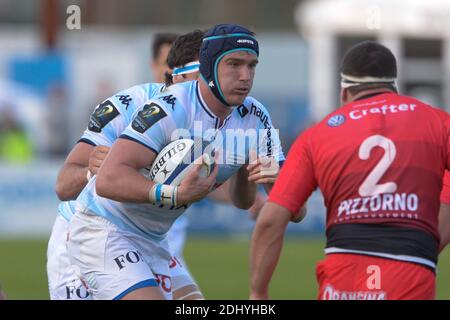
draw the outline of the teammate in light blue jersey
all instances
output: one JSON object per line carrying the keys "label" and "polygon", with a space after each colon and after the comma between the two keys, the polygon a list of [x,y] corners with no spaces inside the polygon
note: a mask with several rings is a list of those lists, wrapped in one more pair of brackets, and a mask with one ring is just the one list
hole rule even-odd
{"label": "teammate in light blue jersey", "polygon": [[[173,68],[176,65],[174,77],[166,75],[166,84],[156,83],[148,83],[136,86],[118,93],[106,100],[96,108],[91,116],[88,127],[79,141],[68,157],[64,166],[59,175],[56,190],[60,200],[67,200],[76,198],[81,190],[86,184],[97,172],[108,152],[110,147],[119,136],[124,129],[131,121],[133,112],[140,107],[147,101],[158,94],[163,93],[165,88],[175,82],[187,81],[197,78],[198,70],[198,53],[202,36],[202,32],[198,30],[177,38],[168,57]],[[91,298],[71,267],[67,253],[66,245],[68,225],[76,209],[76,201],[66,201],[61,203],[58,209],[60,214],[55,221],[48,247],[48,259],[47,266],[50,295],[51,299],[69,299],[74,300]],[[187,286],[190,292],[196,293],[198,289],[187,271],[180,262],[180,258],[174,257],[170,264],[172,273],[174,297],[182,297],[186,295]],[[183,72],[184,65],[192,63],[197,64],[197,70],[191,67],[188,73]]]}
{"label": "teammate in light blue jersey", "polygon": [[[247,96],[252,87],[259,52],[257,40],[249,29],[236,25],[218,25],[208,31],[203,41],[200,53],[200,69],[202,80],[173,85],[162,95],[157,95],[135,113],[132,121],[113,146],[98,173],[88,184],[79,197],[77,211],[71,223],[69,232],[68,251],[73,263],[95,299],[163,299],[171,296],[164,294],[157,285],[157,281],[166,281],[170,275],[169,266],[170,252],[166,239],[167,232],[175,221],[191,203],[202,199],[217,186],[230,179],[230,198],[238,208],[248,209],[254,202],[257,184],[263,184],[269,191],[277,176],[280,164],[284,161],[278,134],[273,127],[267,110],[255,99]],[[141,173],[152,163],[159,151],[171,141],[181,136],[199,138],[212,143],[218,152],[217,164],[209,177],[199,176],[199,164],[195,165],[178,187],[167,185],[156,184]],[[161,197],[162,193],[172,197]]]}

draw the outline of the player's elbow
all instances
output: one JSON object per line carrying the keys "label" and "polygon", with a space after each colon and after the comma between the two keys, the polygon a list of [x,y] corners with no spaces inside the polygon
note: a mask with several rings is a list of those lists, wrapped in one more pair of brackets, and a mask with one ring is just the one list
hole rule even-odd
{"label": "player's elbow", "polygon": [[73,200],[74,197],[64,185],[64,184],[59,181],[57,181],[55,187],[55,192],[57,196],[60,201],[66,201]]}
{"label": "player's elbow", "polygon": [[69,181],[64,177],[68,176],[60,172],[57,179],[55,186],[55,192],[57,196],[60,201],[68,201],[73,200],[78,196],[78,192],[72,188],[71,189]]}
{"label": "player's elbow", "polygon": [[267,202],[263,207],[258,217],[257,222],[261,229],[270,230],[267,232],[279,233],[283,233],[283,232],[290,220],[292,215],[289,210],[275,203],[271,202]]}
{"label": "player's elbow", "polygon": [[233,203],[235,207],[240,208],[238,209],[246,210],[250,209],[253,205],[254,203],[254,199],[251,199],[248,198],[244,199],[233,199]]}
{"label": "player's elbow", "polygon": [[301,222],[303,220],[307,213],[307,209],[305,204],[298,212],[296,215],[293,215],[290,221],[297,223]]}
{"label": "player's elbow", "polygon": [[231,192],[230,194],[231,200],[234,206],[238,208],[243,210],[247,210],[251,208],[254,205],[256,196],[256,192],[254,193],[246,193],[242,192],[242,193],[235,192]]}

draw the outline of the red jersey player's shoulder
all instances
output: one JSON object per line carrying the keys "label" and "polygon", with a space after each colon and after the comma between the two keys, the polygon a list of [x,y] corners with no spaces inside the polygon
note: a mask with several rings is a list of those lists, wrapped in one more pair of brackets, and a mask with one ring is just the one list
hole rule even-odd
{"label": "red jersey player's shoulder", "polygon": [[328,138],[330,134],[334,134],[336,129],[343,129],[348,122],[348,116],[343,112],[341,107],[332,113],[328,115],[320,121],[312,125],[300,134],[297,138],[293,146],[299,147],[307,145],[309,148],[314,149],[322,142]]}
{"label": "red jersey player's shoulder", "polygon": [[345,109],[348,106],[343,106],[328,115],[318,123],[313,126],[309,128],[310,134],[315,131],[317,130],[321,130],[324,128],[335,128],[339,127],[346,122],[347,118],[348,118],[347,113]]}
{"label": "red jersey player's shoulder", "polygon": [[350,120],[351,122],[365,119],[373,115],[384,115],[382,116],[399,115],[416,114],[421,117],[426,117],[431,120],[436,120],[441,123],[448,121],[448,113],[443,110],[427,104],[415,98],[394,93],[384,93],[372,97],[351,102],[341,107],[326,117],[318,124],[324,127],[328,127],[335,128],[340,126]]}
{"label": "red jersey player's shoulder", "polygon": [[[289,150],[289,154],[294,154],[301,158],[305,159],[309,159],[309,161],[314,161],[315,156],[314,155],[318,153],[318,151],[323,149],[324,143],[326,143],[330,135],[330,131],[327,128],[329,128],[326,123],[328,118],[333,118],[333,114],[325,119],[318,123],[311,126],[301,133],[296,139]],[[335,121],[339,122],[341,120],[331,120],[331,122]],[[325,122],[326,129],[323,127]],[[337,116],[339,117],[339,113]]]}
{"label": "red jersey player's shoulder", "polygon": [[311,126],[306,129],[296,138],[295,143],[297,144],[301,141],[303,141],[303,143],[308,142],[309,142],[311,138],[314,134],[314,131],[317,130],[317,129],[320,124],[321,123],[318,123]]}
{"label": "red jersey player's shoulder", "polygon": [[446,119],[449,115],[446,111],[440,108],[429,104],[414,97],[409,96],[405,95],[401,95],[395,94],[394,96],[397,102],[400,103],[409,103],[413,104],[419,108],[423,108],[439,117]]}

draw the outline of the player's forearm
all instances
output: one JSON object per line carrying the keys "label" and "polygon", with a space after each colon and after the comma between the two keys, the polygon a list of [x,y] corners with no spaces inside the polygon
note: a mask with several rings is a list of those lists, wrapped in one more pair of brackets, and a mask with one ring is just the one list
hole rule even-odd
{"label": "player's forearm", "polygon": [[215,190],[209,194],[208,193],[208,198],[213,200],[216,201],[226,203],[232,203],[232,201],[229,190],[230,190],[230,184],[229,180],[223,184]]}
{"label": "player's forearm", "polygon": [[66,201],[76,199],[79,194],[88,182],[87,178],[88,166],[84,166],[79,164],[65,164],[63,168],[60,171],[58,175],[55,190],[58,197],[61,201]]}
{"label": "player's forearm", "polygon": [[284,231],[288,222],[289,216],[282,215],[281,218],[277,216],[279,213],[274,211],[273,204],[267,203],[263,208],[257,221],[251,242],[250,262],[251,272],[251,291],[250,298],[255,299],[268,299],[268,288],[271,278],[279,259],[283,243],[284,235]]}
{"label": "player's forearm", "polygon": [[237,208],[243,209],[248,209],[254,204],[257,190],[257,185],[253,182],[248,181],[248,175],[245,169],[241,169],[231,178],[230,185],[230,196],[233,203]]}
{"label": "player's forearm", "polygon": [[[147,203],[150,202],[149,195],[150,190],[154,183],[149,179],[145,178],[141,173],[134,168],[126,165],[108,166],[102,166],[97,175],[96,186],[96,191],[98,195],[117,201],[122,202]],[[114,169],[109,170],[110,167]]]}
{"label": "player's forearm", "polygon": [[439,213],[439,229],[441,241],[440,240],[439,251],[440,253],[446,246],[450,241],[450,205],[445,204],[441,202],[441,205]]}

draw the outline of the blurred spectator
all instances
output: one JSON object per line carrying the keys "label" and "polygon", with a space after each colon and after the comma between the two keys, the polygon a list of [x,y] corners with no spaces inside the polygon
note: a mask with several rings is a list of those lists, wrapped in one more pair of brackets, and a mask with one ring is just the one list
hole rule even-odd
{"label": "blurred spectator", "polygon": [[67,104],[68,100],[65,86],[59,83],[50,84],[48,91],[48,110],[49,108],[48,117],[48,123],[50,135],[49,136],[49,151],[51,155],[56,156],[66,155],[68,145],[68,128],[67,124],[68,118],[67,112],[68,112]]}
{"label": "blurred spectator", "polygon": [[33,154],[33,149],[31,141],[29,140],[25,131],[15,116],[11,107],[7,106],[3,106],[0,116],[0,160],[11,163],[25,163],[31,161]]}
{"label": "blurred spectator", "polygon": [[163,83],[165,78],[164,77],[165,73],[167,72],[171,73],[170,69],[167,63],[167,57],[172,44],[175,40],[178,34],[170,33],[157,33],[154,37],[152,44],[152,51],[151,70],[153,78],[153,82],[159,83]]}
{"label": "blurred spectator", "polygon": [[[27,139],[29,139],[32,146],[33,153],[33,157],[48,153],[49,136],[51,135],[47,121],[49,111],[46,103],[43,97],[37,95],[27,86],[22,85],[12,81],[8,81],[0,78],[0,122],[4,123],[8,122],[18,123],[16,124],[26,135]],[[6,118],[13,119],[7,121]],[[12,126],[10,123],[6,126]]]}

